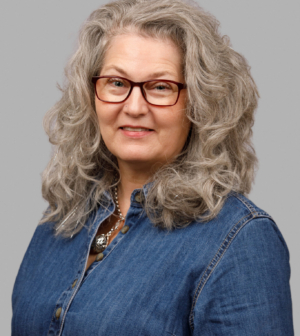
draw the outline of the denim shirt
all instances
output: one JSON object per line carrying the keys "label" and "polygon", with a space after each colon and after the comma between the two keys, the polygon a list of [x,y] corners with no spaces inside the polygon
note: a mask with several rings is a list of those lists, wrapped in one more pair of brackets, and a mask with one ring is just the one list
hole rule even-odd
{"label": "denim shirt", "polygon": [[37,227],[23,260],[15,284],[12,299],[13,314],[12,323],[12,335],[31,336],[57,335],[68,336],[112,336],[140,336],[183,335],[205,336],[214,335],[257,336],[264,335],[293,336],[292,307],[289,283],[290,273],[288,248],[278,228],[271,217],[242,195],[233,193],[228,196],[220,213],[208,223],[194,222],[184,228],[166,231],[153,225],[143,210],[142,203],[144,189],[132,192],[131,203],[124,226],[129,231],[121,230],[116,237],[85,273],[85,269],[92,241],[100,225],[114,210],[114,202],[110,197],[105,204],[92,214],[83,229],[71,239],[57,238],[53,235],[53,223],[47,223]]}

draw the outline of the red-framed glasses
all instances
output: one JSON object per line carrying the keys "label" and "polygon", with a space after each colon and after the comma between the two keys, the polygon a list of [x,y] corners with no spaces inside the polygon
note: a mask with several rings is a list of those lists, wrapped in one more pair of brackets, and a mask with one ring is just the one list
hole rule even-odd
{"label": "red-framed glasses", "polygon": [[126,78],[115,76],[95,76],[91,78],[94,85],[96,95],[99,100],[109,103],[122,103],[129,97],[132,91],[133,87],[137,86],[140,87],[144,99],[150,104],[156,106],[172,106],[176,104],[179,98],[181,90],[186,88],[186,84],[180,83],[174,81],[161,79],[155,79],[142,82],[134,82]]}

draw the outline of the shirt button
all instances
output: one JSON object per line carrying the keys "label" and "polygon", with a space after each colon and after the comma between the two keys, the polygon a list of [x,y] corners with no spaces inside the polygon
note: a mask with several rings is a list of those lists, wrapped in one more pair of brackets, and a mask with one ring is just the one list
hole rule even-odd
{"label": "shirt button", "polygon": [[130,226],[126,225],[122,227],[124,228],[121,229],[121,231],[123,234],[127,233],[128,229],[129,231],[129,227]]}
{"label": "shirt button", "polygon": [[101,261],[103,259],[104,255],[103,253],[99,253],[96,257],[96,261]]}
{"label": "shirt button", "polygon": [[135,197],[135,201],[139,203],[140,203],[142,199],[141,194],[141,192],[137,192],[139,193],[136,193]]}
{"label": "shirt button", "polygon": [[77,279],[73,282],[72,287],[73,288],[74,288],[77,282]]}
{"label": "shirt button", "polygon": [[62,308],[58,308],[56,311],[56,314],[55,312],[56,319],[60,319],[59,318],[61,314]]}

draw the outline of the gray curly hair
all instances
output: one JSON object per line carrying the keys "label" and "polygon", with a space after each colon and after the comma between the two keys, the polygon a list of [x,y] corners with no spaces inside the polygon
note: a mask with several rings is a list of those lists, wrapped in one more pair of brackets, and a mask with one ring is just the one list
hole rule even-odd
{"label": "gray curly hair", "polygon": [[84,24],[80,32],[78,49],[68,63],[65,70],[66,82],[62,89],[62,98],[45,116],[44,127],[54,148],[52,157],[42,176],[42,195],[50,204],[39,224],[51,221],[56,223],[56,234],[69,237],[81,230],[90,214],[104,201],[104,191],[111,191],[116,184],[115,176],[119,173],[117,160],[107,149],[102,139],[95,110],[94,91],[91,78],[100,73],[106,51],[112,38],[127,31],[134,31],[145,36],[171,40],[182,50],[184,78],[187,85],[188,99],[186,113],[192,124],[188,138],[183,150],[173,162],[159,169],[152,178],[152,183],[143,207],[154,224],[166,229],[184,226],[194,220],[208,221],[218,214],[228,193],[233,190],[247,195],[250,191],[254,177],[257,160],[251,140],[254,120],[254,112],[257,106],[258,92],[250,73],[250,69],[245,58],[231,48],[229,39],[219,34],[219,23],[214,17],[193,3],[182,0],[119,0],[108,4],[94,11]]}

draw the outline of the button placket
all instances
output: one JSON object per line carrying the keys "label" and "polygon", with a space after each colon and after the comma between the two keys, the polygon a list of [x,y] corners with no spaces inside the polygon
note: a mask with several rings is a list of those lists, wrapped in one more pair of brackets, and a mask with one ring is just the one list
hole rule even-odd
{"label": "button placket", "polygon": [[[129,225],[124,225],[121,229],[120,231],[110,244],[107,247],[104,251],[96,255],[94,262],[92,263],[87,272],[85,272],[85,275],[82,281],[83,284],[99,266],[100,267],[101,267],[100,262],[104,259],[110,256],[108,255],[113,252],[113,251],[123,238],[126,233],[131,229],[132,218],[136,217],[140,211],[140,209],[136,209],[136,205],[131,209],[130,207],[129,212],[129,216],[130,217],[126,216],[125,223],[129,223]],[[142,191],[136,193],[131,200],[132,201],[138,203],[142,203],[144,199],[144,196]],[[137,207],[140,208],[140,206]]]}

